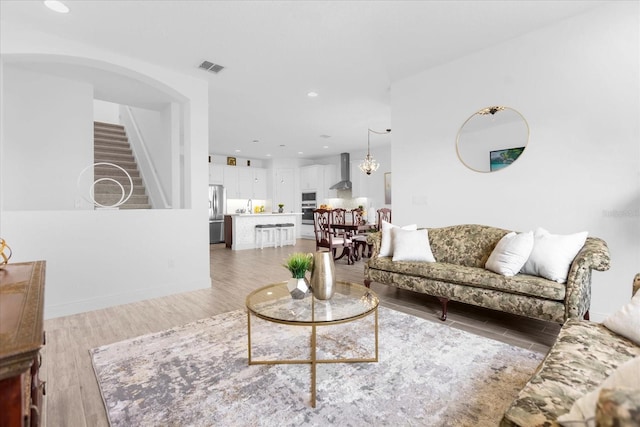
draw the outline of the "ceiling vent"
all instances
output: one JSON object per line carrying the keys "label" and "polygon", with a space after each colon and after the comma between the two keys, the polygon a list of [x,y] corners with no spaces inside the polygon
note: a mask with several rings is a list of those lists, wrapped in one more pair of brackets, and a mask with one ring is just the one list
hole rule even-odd
{"label": "ceiling vent", "polygon": [[213,63],[209,61],[203,61],[199,66],[199,68],[209,71],[216,74],[225,68],[223,66]]}

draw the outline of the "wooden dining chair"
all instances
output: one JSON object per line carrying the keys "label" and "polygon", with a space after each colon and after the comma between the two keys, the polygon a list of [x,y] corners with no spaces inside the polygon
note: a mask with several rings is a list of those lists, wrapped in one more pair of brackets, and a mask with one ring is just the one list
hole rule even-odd
{"label": "wooden dining chair", "polygon": [[[347,213],[346,209],[342,208],[335,208],[331,210],[331,214],[332,224],[346,224],[346,219]],[[339,235],[343,235],[345,234],[344,230],[340,230],[336,229],[333,234],[337,236]]]}
{"label": "wooden dining chair", "polygon": [[381,208],[377,210],[377,224],[378,230],[381,230],[381,224],[383,220],[387,222],[391,223],[391,209],[387,208]]}
{"label": "wooden dining chair", "polygon": [[[367,249],[369,246],[367,242],[367,237],[369,233],[365,231],[355,233],[352,237],[354,248],[354,254],[357,261],[364,256],[367,256]],[[352,218],[352,224],[362,225],[366,224],[366,219],[364,216],[364,210],[360,208],[357,208],[350,211]]]}
{"label": "wooden dining chair", "polygon": [[[314,212],[314,231],[316,242],[316,252],[322,248],[326,248],[332,252],[334,260],[338,260],[347,255],[347,264],[353,264],[353,242],[344,235],[336,236],[332,227],[333,221],[333,210],[321,209],[316,209]],[[342,248],[342,253],[337,257],[337,249]]]}

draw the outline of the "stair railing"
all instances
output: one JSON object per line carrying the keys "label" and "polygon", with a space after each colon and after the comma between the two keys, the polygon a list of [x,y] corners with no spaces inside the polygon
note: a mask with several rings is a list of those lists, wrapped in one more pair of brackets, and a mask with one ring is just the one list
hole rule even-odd
{"label": "stair railing", "polygon": [[131,130],[131,133],[127,132],[130,144],[138,165],[143,181],[148,192],[149,200],[152,208],[157,208],[170,209],[172,206],[168,201],[152,159],[149,154],[146,144],[138,126],[132,111],[129,106],[121,105],[121,120],[127,131]]}

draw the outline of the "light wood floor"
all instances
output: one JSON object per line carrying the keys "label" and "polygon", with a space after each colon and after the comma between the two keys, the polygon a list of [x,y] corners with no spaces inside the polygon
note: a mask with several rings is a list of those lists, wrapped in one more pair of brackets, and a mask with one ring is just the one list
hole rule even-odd
{"label": "light wood floor", "polygon": [[[293,252],[313,252],[316,244],[310,240],[299,240],[295,247],[267,248],[260,250],[230,251],[221,244],[211,245],[210,257],[212,284],[211,288],[104,309],[45,321],[47,343],[43,350],[41,377],[46,383],[47,396],[44,401],[44,423],[49,426],[108,426],[107,419],[91,363],[88,350],[95,347],[184,324],[202,318],[244,308],[244,297],[252,290],[265,284],[286,280],[289,273],[282,265],[286,257]],[[450,303],[447,325],[507,343],[545,353],[556,338],[560,326],[554,324],[472,307],[462,304]],[[374,283],[371,288],[379,295],[382,305],[437,322],[440,310],[439,304],[435,298]],[[337,280],[363,283],[363,260],[348,266],[343,259],[336,262]]]}

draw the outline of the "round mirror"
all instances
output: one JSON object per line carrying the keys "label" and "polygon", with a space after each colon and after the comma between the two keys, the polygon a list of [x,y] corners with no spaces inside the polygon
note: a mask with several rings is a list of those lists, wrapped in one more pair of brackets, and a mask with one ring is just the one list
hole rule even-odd
{"label": "round mirror", "polygon": [[464,122],[458,133],[456,147],[458,156],[463,164],[474,171],[483,172],[491,172],[505,168],[517,160],[526,147],[529,137],[529,127],[523,116],[517,111],[509,107],[497,106],[492,106],[481,109],[475,113]]}

